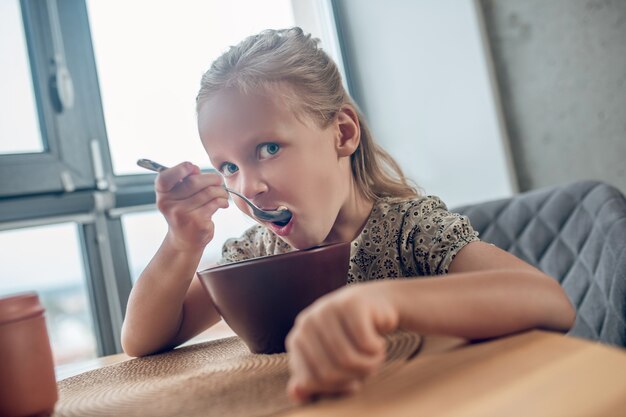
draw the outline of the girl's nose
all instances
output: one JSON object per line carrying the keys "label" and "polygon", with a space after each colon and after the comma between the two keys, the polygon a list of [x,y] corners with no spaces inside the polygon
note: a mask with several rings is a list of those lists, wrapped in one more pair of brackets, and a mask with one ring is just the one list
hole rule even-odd
{"label": "girl's nose", "polygon": [[266,182],[261,177],[258,172],[252,171],[254,172],[249,172],[243,175],[240,175],[244,173],[240,171],[239,179],[239,184],[236,184],[240,187],[238,191],[250,200],[254,202],[257,197],[267,191],[268,189]]}

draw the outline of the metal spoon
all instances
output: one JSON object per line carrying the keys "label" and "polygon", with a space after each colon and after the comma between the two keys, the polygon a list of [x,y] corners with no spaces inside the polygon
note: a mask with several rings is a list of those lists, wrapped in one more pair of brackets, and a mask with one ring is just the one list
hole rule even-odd
{"label": "metal spoon", "polygon": [[[259,220],[273,222],[286,223],[292,218],[292,214],[288,209],[278,210],[264,210],[259,208],[255,205],[243,195],[224,186],[226,191],[239,197],[247,204],[251,207],[254,216]],[[155,172],[160,172],[169,168],[158,163],[148,159],[140,159],[136,162],[139,166]],[[218,172],[216,169],[209,169],[203,172]]]}

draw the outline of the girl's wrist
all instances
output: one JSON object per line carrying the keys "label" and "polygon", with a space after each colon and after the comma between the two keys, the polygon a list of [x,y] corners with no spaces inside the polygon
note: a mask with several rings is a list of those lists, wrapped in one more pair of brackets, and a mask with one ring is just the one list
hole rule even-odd
{"label": "girl's wrist", "polygon": [[401,308],[401,303],[402,299],[401,295],[402,289],[399,282],[395,280],[381,280],[365,284],[368,286],[367,290],[370,294],[370,298],[375,302],[383,302],[379,307],[385,310],[386,326],[394,327],[387,330],[391,331],[396,330],[401,322],[402,313]]}
{"label": "girl's wrist", "polygon": [[415,298],[415,294],[410,285],[412,280],[392,280],[376,281],[377,288],[374,289],[375,293],[380,297],[385,300],[395,315],[398,329],[409,330],[415,330],[406,324],[413,321],[412,316],[414,316],[419,304],[419,300]]}
{"label": "girl's wrist", "polygon": [[194,244],[178,238],[169,230],[168,231],[164,240],[164,245],[170,253],[174,256],[178,256],[192,258],[192,259],[197,257],[199,260],[203,253],[206,246],[206,244]]}

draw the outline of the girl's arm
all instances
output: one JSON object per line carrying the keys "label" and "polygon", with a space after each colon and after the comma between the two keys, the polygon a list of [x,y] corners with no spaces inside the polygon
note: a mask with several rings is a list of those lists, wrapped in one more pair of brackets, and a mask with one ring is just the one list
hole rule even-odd
{"label": "girl's arm", "polygon": [[220,317],[213,305],[212,301],[195,275],[202,253],[190,253],[176,250],[166,238],[157,253],[143,272],[131,292],[122,331],[122,347],[129,356],[142,356],[173,348],[191,338],[219,321]]}
{"label": "girl's arm", "polygon": [[195,274],[205,247],[213,239],[214,229],[212,217],[218,208],[228,207],[228,195],[222,186],[222,178],[216,174],[201,174],[198,167],[189,163],[183,163],[159,173],[155,182],[157,206],[167,220],[168,232],[161,246],[132,289],[129,299],[122,330],[122,346],[125,352],[132,356],[141,356],[169,349],[187,340],[218,321],[219,317],[209,296],[205,292]]}
{"label": "girl's arm", "polygon": [[411,281],[397,281],[393,287],[389,286],[389,296],[398,312],[400,327],[422,333],[452,335],[472,339],[495,337],[532,328],[541,328],[565,332],[571,328],[575,319],[575,311],[559,283],[554,279],[505,251],[484,242],[473,242],[461,249],[450,265],[449,275],[444,278],[430,278]]}
{"label": "girl's arm", "polygon": [[305,401],[317,393],[333,393],[357,390],[363,380],[381,366],[385,356],[385,343],[383,335],[399,328],[415,331],[424,334],[443,334],[475,339],[494,337],[532,328],[543,328],[566,332],[575,320],[575,312],[558,282],[510,254],[484,242],[472,242],[459,251],[449,268],[450,274],[444,277],[403,280],[376,281],[347,287],[321,298],[299,315],[287,341],[292,374],[288,389],[290,397],[297,401]]}

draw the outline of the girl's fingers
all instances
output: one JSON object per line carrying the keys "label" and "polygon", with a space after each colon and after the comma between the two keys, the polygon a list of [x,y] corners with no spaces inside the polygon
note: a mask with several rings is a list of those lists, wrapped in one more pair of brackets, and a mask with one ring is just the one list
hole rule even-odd
{"label": "girl's fingers", "polygon": [[313,361],[311,359],[306,347],[299,346],[293,347],[289,351],[289,367],[291,372],[291,376],[288,383],[287,392],[290,398],[294,401],[299,402],[306,402],[314,392],[314,381],[318,378],[314,373]]}
{"label": "girl's fingers", "polygon": [[223,186],[223,179],[221,175],[214,171],[205,173],[201,173],[198,167],[190,163],[184,163],[161,172],[157,177],[155,181],[155,189],[158,194],[165,195],[169,198],[175,200],[183,200],[188,198],[202,189],[211,186]]}
{"label": "girl's fingers", "polygon": [[175,204],[171,202],[165,203],[161,202],[158,206],[159,210],[164,214],[169,225],[181,230],[190,227],[196,231],[204,230],[208,226],[208,222],[219,208],[226,208],[230,206],[227,198],[216,197],[218,198],[211,198],[208,202],[205,198],[198,200],[198,204],[194,207],[190,207],[187,202],[184,206],[181,202]]}
{"label": "girl's fingers", "polygon": [[363,353],[367,355],[378,355],[385,350],[386,346],[385,339],[376,330],[370,321],[368,321],[366,315],[359,317],[349,317],[340,316],[339,319],[342,327],[354,345]]}
{"label": "girl's fingers", "polygon": [[317,394],[337,394],[357,391],[364,379],[379,369],[384,361],[386,352],[386,342],[383,335],[395,329],[398,324],[398,316],[393,307],[379,298],[377,292],[371,293],[376,288],[363,286],[344,289],[324,297],[300,313],[292,330],[287,339],[287,349],[290,354],[290,368],[292,372],[288,392],[291,398],[300,402],[305,401]]}
{"label": "girl's fingers", "polygon": [[155,181],[155,190],[160,193],[165,193],[169,192],[187,177],[193,174],[198,174],[200,171],[197,166],[189,162],[184,162],[160,172]]}
{"label": "girl's fingers", "polygon": [[177,201],[177,204],[181,204],[185,207],[181,210],[188,211],[192,211],[207,204],[216,199],[228,200],[228,194],[224,188],[220,186],[208,186],[208,187],[201,189],[183,201]]}
{"label": "girl's fingers", "polygon": [[214,215],[219,208],[224,208],[224,209],[229,207],[229,203],[227,199],[222,198],[218,198],[208,202],[202,206],[197,209],[199,215],[203,220],[210,219]]}
{"label": "girl's fingers", "polygon": [[[313,381],[307,381],[312,388],[319,389],[323,387],[331,387],[343,382],[351,377],[342,370],[335,363],[332,353],[332,347],[327,348],[321,339],[323,333],[329,333],[330,329],[325,329],[321,332],[313,326],[308,326],[305,335],[300,334],[299,340],[300,342],[298,346],[306,346],[306,350],[304,354],[310,367],[309,374],[313,377]],[[330,338],[338,336],[334,335]]]}
{"label": "girl's fingers", "polygon": [[317,394],[336,394],[353,392],[360,387],[362,380],[378,368],[384,358],[384,349],[381,355],[364,354],[355,347],[336,317],[325,317],[317,316],[313,318],[305,316],[301,318],[299,324],[289,336],[287,345],[290,356],[290,366],[292,373],[288,390],[288,394],[294,401],[301,402],[305,401]]}
{"label": "girl's fingers", "polygon": [[[290,359],[291,376],[287,386],[287,395],[294,401],[300,403],[306,402],[321,394],[332,395],[351,393],[355,392],[361,387],[362,383],[361,379],[343,375],[339,378],[334,378],[330,380],[319,380],[323,374],[320,372],[321,364],[312,362],[313,352],[306,349],[301,351],[297,350],[290,352]],[[314,374],[318,374],[317,378]]]}
{"label": "girl's fingers", "polygon": [[380,364],[380,356],[376,354],[365,354],[356,347],[338,319],[324,320],[324,331],[319,332],[318,338],[323,347],[324,351],[328,353],[333,367],[338,370],[341,370],[346,377],[362,379],[366,377],[376,370]]}

